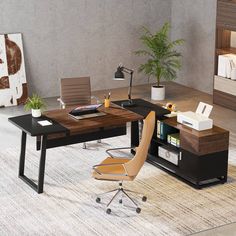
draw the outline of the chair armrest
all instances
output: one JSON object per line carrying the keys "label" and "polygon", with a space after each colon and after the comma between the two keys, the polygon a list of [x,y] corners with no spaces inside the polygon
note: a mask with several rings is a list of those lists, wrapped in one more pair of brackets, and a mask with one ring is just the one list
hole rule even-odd
{"label": "chair armrest", "polygon": [[91,96],[91,100],[94,99],[95,99],[97,104],[102,103],[100,99],[97,97],[93,95]]}
{"label": "chair armrest", "polygon": [[[134,149],[134,150],[138,147],[133,146],[131,147],[127,147],[115,148],[107,149],[106,152],[110,157],[114,158],[115,156],[114,156],[109,152],[112,151],[121,150],[130,149]],[[119,157],[115,157],[117,158],[119,158]]]}
{"label": "chair armrest", "polygon": [[93,168],[94,168],[102,166],[109,166],[118,165],[122,165],[125,163],[111,163],[107,164],[102,164],[94,165]]}
{"label": "chair armrest", "polygon": [[60,107],[63,109],[65,109],[66,104],[65,104],[61,98],[57,98],[57,101],[60,102]]}
{"label": "chair armrest", "polygon": [[[124,163],[111,163],[109,164],[102,164],[94,165],[93,168],[97,173],[101,175],[102,174],[116,175],[121,176],[126,176],[128,175],[124,165]],[[118,174],[110,173],[106,172],[106,173],[100,171],[96,169],[97,167],[108,166],[112,166],[114,165],[122,165],[124,169],[125,173],[126,174]]]}

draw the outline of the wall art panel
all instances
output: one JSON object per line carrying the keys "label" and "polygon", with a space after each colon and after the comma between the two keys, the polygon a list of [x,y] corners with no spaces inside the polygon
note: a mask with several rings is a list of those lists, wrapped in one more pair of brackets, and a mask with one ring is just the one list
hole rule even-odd
{"label": "wall art panel", "polygon": [[12,106],[21,104],[25,102],[28,96],[25,68],[23,48],[22,39],[22,35],[19,33],[15,34],[8,34],[0,35],[0,107]]}

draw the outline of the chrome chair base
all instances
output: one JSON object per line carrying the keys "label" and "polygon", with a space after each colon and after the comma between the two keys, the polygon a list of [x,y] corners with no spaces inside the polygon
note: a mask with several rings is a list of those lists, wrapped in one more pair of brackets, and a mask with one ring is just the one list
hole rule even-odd
{"label": "chrome chair base", "polygon": [[[87,146],[85,141],[83,144],[83,148],[82,146],[83,149],[87,149]],[[98,142],[96,143],[101,143],[101,139],[100,139],[96,141]]]}
{"label": "chrome chair base", "polygon": [[[109,214],[111,213],[111,209],[109,207],[113,201],[117,198],[117,196],[121,194],[121,196],[119,200],[119,203],[122,204],[123,202],[123,196],[124,196],[128,199],[129,199],[131,203],[135,206],[136,212],[139,214],[141,212],[141,208],[139,208],[137,203],[126,193],[129,192],[137,194],[141,194],[134,191],[128,190],[123,188],[122,183],[121,181],[119,184],[119,188],[103,193],[98,195],[97,199],[96,197],[96,202],[99,203],[101,202],[101,198],[99,196],[101,196],[112,192],[116,192],[115,194],[109,202],[106,207],[106,213]],[[143,202],[147,201],[147,197],[145,196],[143,196],[142,199]]]}

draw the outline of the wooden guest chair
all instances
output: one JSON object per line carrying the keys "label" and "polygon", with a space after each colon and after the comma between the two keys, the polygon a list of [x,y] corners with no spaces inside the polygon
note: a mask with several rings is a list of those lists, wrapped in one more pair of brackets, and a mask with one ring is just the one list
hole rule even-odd
{"label": "wooden guest chair", "polygon": [[[94,96],[91,96],[91,88],[90,77],[76,77],[74,78],[62,78],[60,82],[60,98],[58,98],[59,103],[60,101],[60,106],[63,110],[64,109],[69,106],[86,105],[92,104],[91,103],[93,98],[94,99],[95,99],[97,103],[99,103],[99,99]],[[83,143],[83,148],[86,149],[86,143]],[[96,142],[101,143],[101,139]]]}
{"label": "wooden guest chair", "polygon": [[[136,178],[147,157],[149,147],[153,133],[155,125],[155,112],[151,111],[146,118],[144,122],[143,130],[141,139],[140,144],[136,149],[136,154],[132,159],[126,158],[119,158],[111,156],[107,158],[98,165],[93,166],[94,171],[93,172],[93,177],[98,180],[119,181],[119,188],[99,195],[96,199],[96,202],[100,203],[101,199],[99,196],[108,193],[112,192],[116,192],[113,197],[107,205],[106,213],[111,214],[111,210],[109,207],[113,200],[121,193],[121,198],[119,199],[119,203],[122,203],[122,195],[126,196],[134,205],[136,208],[136,212],[140,214],[141,210],[137,204],[126,192],[136,193],[129,190],[123,189],[122,185],[123,181],[132,181]],[[147,200],[147,196],[143,196],[141,200],[145,201]],[[109,149],[108,151],[115,150],[116,149]]]}

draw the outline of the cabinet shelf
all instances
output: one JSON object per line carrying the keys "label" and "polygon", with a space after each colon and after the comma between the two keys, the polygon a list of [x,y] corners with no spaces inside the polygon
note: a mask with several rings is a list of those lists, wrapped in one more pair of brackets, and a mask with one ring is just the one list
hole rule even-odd
{"label": "cabinet shelf", "polygon": [[180,148],[173,145],[164,140],[157,138],[158,139],[153,139],[153,141],[157,144],[159,144],[165,146],[165,147],[167,150],[172,151],[178,153],[180,152]]}
{"label": "cabinet shelf", "polygon": [[230,47],[226,48],[217,48],[216,51],[217,56],[220,55],[227,54],[231,54],[229,53],[234,54],[236,54],[236,48],[234,47]]}

